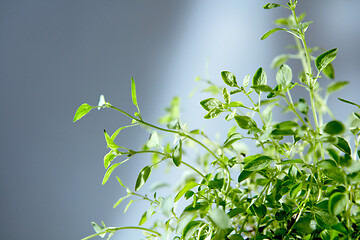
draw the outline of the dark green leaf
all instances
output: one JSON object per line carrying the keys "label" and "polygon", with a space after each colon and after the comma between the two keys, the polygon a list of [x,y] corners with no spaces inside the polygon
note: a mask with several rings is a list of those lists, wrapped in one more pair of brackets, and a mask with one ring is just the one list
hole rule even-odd
{"label": "dark green leaf", "polygon": [[237,86],[236,78],[234,74],[230,72],[226,71],[222,71],[221,74],[221,76],[223,80],[228,86],[235,87]]}
{"label": "dark green leaf", "polygon": [[279,136],[290,136],[295,135],[295,132],[293,130],[289,129],[274,129],[271,133],[272,135]]}
{"label": "dark green leaf", "polygon": [[315,231],[317,226],[316,222],[309,216],[306,216],[302,217],[295,223],[294,228],[295,229],[300,232],[302,233],[309,234]]}
{"label": "dark green leaf", "polygon": [[251,161],[245,164],[244,169],[244,170],[251,171],[258,171],[267,167],[268,167],[273,160],[273,159],[265,155],[261,155]]}
{"label": "dark green leaf", "polygon": [[334,225],[339,223],[339,221],[336,217],[332,215],[327,212],[323,211],[318,211],[320,212],[316,212],[315,217],[315,219],[319,226],[320,226],[326,229],[330,229],[330,227]]}
{"label": "dark green leaf", "polygon": [[280,4],[272,3],[268,3],[262,7],[265,9],[270,9],[278,7],[280,7]]}
{"label": "dark green leaf", "polygon": [[266,85],[254,85],[250,88],[252,88],[257,92],[261,92],[259,91],[264,92],[270,92],[274,90],[270,87]]}
{"label": "dark green leaf", "polygon": [[220,115],[222,111],[222,110],[218,108],[213,108],[215,109],[211,109],[204,117],[206,119],[211,119],[216,117]]}
{"label": "dark green leaf", "polygon": [[318,56],[315,61],[316,68],[320,71],[321,71],[336,58],[336,56],[338,49],[332,49]]}
{"label": "dark green leaf", "polygon": [[243,170],[240,174],[238,178],[238,181],[239,183],[245,180],[252,175],[253,172],[251,171]]}
{"label": "dark green leaf", "polygon": [[[266,85],[267,83],[267,77],[265,71],[260,67],[256,72],[254,76],[253,77],[252,82],[252,86],[261,85]],[[258,90],[257,92],[259,93]]]}
{"label": "dark green leaf", "polygon": [[276,85],[273,90],[273,92],[270,92],[267,96],[267,98],[273,98],[277,96],[278,96],[279,92],[279,85]]}
{"label": "dark green leaf", "polygon": [[255,127],[256,127],[256,122],[251,118],[247,116],[243,116],[237,115],[236,117],[235,115],[235,120],[240,128],[245,129],[251,129]]}
{"label": "dark green leaf", "polygon": [[135,191],[141,190],[139,189],[145,184],[148,179],[150,175],[152,170],[152,166],[145,166],[140,172],[137,179],[135,187]]}
{"label": "dark green leaf", "polygon": [[185,186],[178,192],[174,200],[174,202],[176,202],[188,191],[196,186],[200,185],[194,181],[190,181],[188,182],[187,182]]}
{"label": "dark green leaf", "polygon": [[343,99],[341,98],[337,98],[341,101],[352,105],[358,106],[356,107],[360,108],[360,105],[355,103],[348,100]]}
{"label": "dark green leaf", "polygon": [[276,80],[279,86],[280,85],[284,90],[286,89],[291,85],[292,75],[292,71],[290,67],[288,65],[284,64],[282,65],[281,65],[276,75]]}
{"label": "dark green leaf", "polygon": [[280,123],[279,123],[275,125],[274,124],[274,128],[283,130],[287,129],[298,128],[299,126],[296,122],[292,121],[285,121]]}
{"label": "dark green leaf", "polygon": [[308,105],[305,100],[306,99],[300,98],[298,103],[297,106],[300,112],[306,115],[308,112]]}
{"label": "dark green leaf", "polygon": [[350,147],[348,143],[344,138],[338,137],[338,142],[335,144],[333,145],[335,146],[341,151],[349,155],[351,155],[351,151]]}
{"label": "dark green leaf", "polygon": [[286,29],[284,28],[276,28],[272,29],[265,33],[261,38],[261,40],[263,40],[267,38],[272,34],[278,31],[286,31]]}
{"label": "dark green leaf", "polygon": [[254,204],[250,206],[253,208],[253,209],[257,217],[261,219],[262,218],[264,218],[267,212],[267,209],[265,205],[263,204],[262,204],[258,207]]}
{"label": "dark green leaf", "polygon": [[358,118],[359,120],[360,118],[360,114],[355,112],[353,112],[354,116]]}
{"label": "dark green leaf", "polygon": [[336,193],[332,194],[329,200],[329,212],[334,215],[337,215],[341,213],[345,208],[348,202],[348,198],[346,194],[338,192],[334,192]]}
{"label": "dark green leaf", "polygon": [[275,163],[278,165],[295,164],[296,163],[304,164],[304,161],[301,159],[289,159],[291,160],[286,160],[279,162],[281,163]]}
{"label": "dark green leaf", "polygon": [[274,58],[271,63],[271,68],[275,69],[276,68],[280,67],[282,64],[286,63],[289,57],[289,55],[285,54],[281,55],[280,55]]}
{"label": "dark green leaf", "polygon": [[238,215],[242,212],[243,212],[243,209],[239,208],[236,208],[232,209],[227,213],[230,218],[232,218]]}
{"label": "dark green leaf", "polygon": [[207,111],[209,111],[215,108],[220,108],[222,105],[221,101],[215,98],[207,98],[209,99],[202,100],[200,103],[203,108]]}
{"label": "dark green leaf", "polygon": [[222,209],[218,208],[213,208],[215,209],[211,209],[209,213],[209,217],[214,224],[220,229],[227,229],[231,227],[231,221],[229,217]]}
{"label": "dark green leaf", "polygon": [[331,79],[334,79],[335,78],[335,74],[333,65],[331,63],[327,65],[323,70],[324,75]]}
{"label": "dark green leaf", "polygon": [[331,135],[335,135],[342,134],[345,130],[345,126],[339,121],[334,120],[327,123],[324,128],[324,132]]}
{"label": "dark green leaf", "polygon": [[74,116],[73,122],[75,122],[79,120],[92,110],[92,109],[96,107],[91,106],[86,103],[85,103],[81,105],[77,110]]}
{"label": "dark green leaf", "polygon": [[172,155],[173,163],[174,163],[176,167],[180,166],[182,159],[182,142],[180,139],[178,146],[177,144],[174,150]]}
{"label": "dark green leaf", "polygon": [[335,92],[340,90],[345,87],[348,83],[347,81],[335,81],[331,83],[327,86],[327,91],[326,89],[327,94],[331,94]]}

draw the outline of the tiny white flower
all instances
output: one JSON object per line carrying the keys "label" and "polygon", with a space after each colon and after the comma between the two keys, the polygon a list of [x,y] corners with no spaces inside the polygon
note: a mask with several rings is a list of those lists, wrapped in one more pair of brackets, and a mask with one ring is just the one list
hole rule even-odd
{"label": "tiny white flower", "polygon": [[100,95],[100,97],[98,105],[98,110],[102,109],[100,108],[103,107],[106,103],[104,95]]}

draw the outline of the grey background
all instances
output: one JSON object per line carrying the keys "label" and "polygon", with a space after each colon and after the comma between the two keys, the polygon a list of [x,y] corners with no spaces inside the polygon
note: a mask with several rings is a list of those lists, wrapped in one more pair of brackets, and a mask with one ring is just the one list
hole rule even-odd
{"label": "grey background", "polygon": [[[78,106],[84,102],[96,105],[100,94],[104,94],[112,104],[131,112],[135,110],[131,103],[130,92],[130,76],[135,77],[142,114],[149,122],[155,122],[174,95],[182,97],[183,120],[194,128],[211,128],[211,135],[223,129],[218,120],[206,121],[202,118],[204,113],[197,102],[209,95],[199,92],[190,100],[187,95],[196,85],[193,79],[197,76],[207,76],[221,84],[219,74],[223,70],[231,70],[241,79],[248,73],[253,74],[259,66],[263,66],[272,82],[276,73],[268,67],[274,56],[285,51],[282,45],[291,43],[292,39],[284,33],[277,34],[264,41],[258,40],[262,34],[273,27],[272,22],[276,17],[289,15],[283,10],[264,11],[261,7],[267,1],[236,0],[218,1],[199,0],[195,1],[135,0],[0,0],[0,98],[1,102],[0,123],[1,128],[0,143],[1,162],[0,171],[0,238],[9,240],[26,239],[79,239],[93,232],[90,222],[103,220],[110,226],[136,225],[144,209],[140,203],[123,215],[124,204],[113,210],[112,205],[117,199],[125,194],[113,178],[104,186],[100,185],[104,173],[102,158],[106,151],[103,133],[104,127],[111,132],[118,127],[129,123],[128,119],[112,111],[94,111],[75,125],[71,121]],[[360,6],[360,1],[311,1],[300,1],[299,11],[307,11],[309,20],[315,20],[308,33],[310,46],[318,45],[327,49],[336,47],[340,49],[335,63],[337,80],[348,80],[352,84],[340,95],[360,103],[358,78],[360,69],[360,38],[358,10]],[[115,174],[121,177],[127,185],[133,186],[137,173],[149,160],[139,158],[118,169]],[[142,128],[125,131],[119,137],[119,143],[137,150],[149,136]],[[336,96],[329,100],[341,120],[345,119],[352,109],[336,100]],[[142,235],[138,231],[118,232],[113,239],[139,239]],[[161,171],[154,175],[154,179],[160,179],[164,175]],[[174,181],[167,174],[166,181]]]}

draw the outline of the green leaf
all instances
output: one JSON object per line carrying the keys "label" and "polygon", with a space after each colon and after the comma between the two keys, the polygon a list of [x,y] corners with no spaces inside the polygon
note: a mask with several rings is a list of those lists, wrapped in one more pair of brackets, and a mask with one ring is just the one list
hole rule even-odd
{"label": "green leaf", "polygon": [[264,155],[259,155],[261,156],[258,156],[254,159],[246,163],[244,167],[244,170],[251,171],[258,171],[263,169],[269,166],[273,159],[268,156]]}
{"label": "green leaf", "polygon": [[262,204],[258,207],[254,204],[251,205],[251,206],[253,209],[257,217],[260,218],[260,219],[265,217],[267,212],[267,209],[265,205],[263,204]]}
{"label": "green leaf", "polygon": [[346,86],[349,82],[345,81],[333,81],[335,82],[331,82],[327,87],[326,93],[329,94],[331,94],[335,92],[340,90]]}
{"label": "green leaf", "polygon": [[327,65],[323,70],[324,75],[331,79],[334,79],[335,78],[335,74],[333,65],[331,63]]}
{"label": "green leaf", "polygon": [[[256,72],[254,76],[253,77],[252,82],[252,86],[261,85],[266,85],[267,83],[267,77],[265,71],[260,67]],[[259,93],[258,90],[257,93]]]}
{"label": "green leaf", "polygon": [[296,183],[295,185],[291,187],[290,192],[290,198],[294,198],[294,199],[296,198],[298,193],[299,193],[303,186],[303,184],[301,181],[300,183]]}
{"label": "green leaf", "polygon": [[124,210],[124,212],[125,214],[133,202],[135,202],[135,200],[130,200]]}
{"label": "green leaf", "polygon": [[116,177],[119,183],[122,187],[126,188],[124,184],[123,184],[121,180],[118,176]]}
{"label": "green leaf", "polygon": [[229,92],[228,92],[227,88],[223,88],[223,97],[226,104],[229,104],[231,101],[231,97]]}
{"label": "green leaf", "polygon": [[237,85],[236,78],[234,74],[230,72],[226,71],[222,71],[221,74],[221,76],[223,80],[228,86],[232,87],[236,87]]}
{"label": "green leaf", "polygon": [[234,102],[230,102],[229,106],[232,107],[244,107],[244,104],[242,102],[238,101],[232,101]]}
{"label": "green leaf", "polygon": [[339,121],[334,120],[327,123],[324,128],[324,132],[331,135],[337,135],[342,134],[345,130],[345,126]]}
{"label": "green leaf", "polygon": [[318,225],[326,229],[330,229],[330,227],[334,225],[339,223],[339,221],[336,217],[332,215],[327,212],[323,211],[318,211],[320,212],[316,212],[315,217],[315,219]]}
{"label": "green leaf", "polygon": [[150,175],[152,170],[152,166],[145,166],[140,172],[137,179],[135,187],[135,191],[141,190],[139,189],[145,184],[148,179]]}
{"label": "green leaf", "polygon": [[306,115],[308,113],[308,109],[309,107],[305,100],[306,99],[300,98],[298,103],[297,106],[300,112]]}
{"label": "green leaf", "polygon": [[140,226],[146,222],[147,220],[147,212],[145,211],[140,220],[138,225]]}
{"label": "green leaf", "polygon": [[229,217],[222,209],[218,208],[213,208],[215,209],[211,209],[209,213],[209,217],[214,224],[220,229],[227,229],[231,227],[231,221]]}
{"label": "green leaf", "polygon": [[272,92],[273,90],[272,88],[266,85],[255,85],[250,88],[252,88],[257,92]]}
{"label": "green leaf", "polygon": [[360,118],[360,114],[355,112],[353,112],[354,116],[358,118],[359,120]]}
{"label": "green leaf", "polygon": [[243,87],[246,88],[249,84],[250,78],[250,74],[249,74],[245,76],[243,80]]}
{"label": "green leaf", "polygon": [[86,103],[85,103],[81,105],[77,110],[74,116],[73,122],[75,122],[79,120],[92,110],[92,109],[96,107],[91,106]]}
{"label": "green leaf", "polygon": [[111,163],[117,156],[117,154],[112,150],[111,150],[105,155],[103,160],[105,169],[107,169]]}
{"label": "green leaf", "polygon": [[104,134],[107,145],[107,147],[113,150],[117,150],[120,146],[118,146],[118,145],[114,143],[114,141],[108,134],[104,128]]}
{"label": "green leaf", "polygon": [[292,159],[288,160],[285,160],[275,164],[279,165],[294,164],[298,163],[302,164],[306,163],[301,159]]}
{"label": "green leaf", "polygon": [[202,100],[200,103],[203,108],[207,111],[209,111],[215,108],[221,108],[222,104],[221,101],[215,98],[207,98],[209,99]]}
{"label": "green leaf", "polygon": [[199,185],[199,184],[194,181],[190,181],[188,182],[187,182],[185,186],[178,192],[174,200],[174,202],[177,202],[186,192]]}
{"label": "green leaf", "polygon": [[355,103],[348,100],[343,99],[341,98],[337,98],[341,101],[352,105],[358,106],[356,107],[360,108],[360,105]]}
{"label": "green leaf", "polygon": [[272,34],[278,31],[286,31],[286,29],[284,28],[276,28],[272,29],[265,33],[261,38],[261,40],[263,40],[267,38]]}
{"label": "green leaf", "polygon": [[248,129],[252,129],[252,128],[256,127],[256,122],[251,118],[247,116],[244,116],[238,115],[234,117],[235,119],[235,120],[240,128],[248,130]]}
{"label": "green leaf", "polygon": [[173,163],[174,163],[176,167],[180,166],[182,158],[182,142],[183,141],[179,140],[179,144],[177,145],[176,146],[174,150],[172,155]]}
{"label": "green leaf", "polygon": [[274,58],[271,63],[270,67],[274,69],[279,67],[283,64],[286,63],[289,58],[289,55],[287,54],[282,54],[284,55],[280,55]]}
{"label": "green leaf", "polygon": [[188,240],[191,239],[195,232],[198,231],[199,227],[204,223],[201,221],[190,221],[185,227],[183,231],[182,236],[184,240]]}
{"label": "green leaf", "polygon": [[223,147],[228,147],[235,142],[243,138],[243,136],[239,133],[234,133],[230,135],[225,141],[223,145]]}
{"label": "green leaf", "polygon": [[331,63],[336,57],[336,56],[338,49],[334,48],[336,49],[332,49],[318,56],[315,61],[316,68],[320,71],[321,71]]}
{"label": "green leaf", "polygon": [[204,117],[206,119],[211,119],[216,117],[220,115],[222,111],[222,110],[218,108],[213,108],[215,109],[211,109]]}
{"label": "green leaf", "polygon": [[341,213],[345,208],[348,202],[348,198],[347,194],[342,193],[338,192],[334,192],[336,193],[332,194],[329,200],[329,210],[330,214],[335,215],[337,215]]}
{"label": "green leaf", "polygon": [[121,131],[126,128],[136,126],[139,124],[135,123],[137,124],[133,124],[121,127],[116,130],[111,136],[111,140],[114,141],[117,136],[120,132]]}
{"label": "green leaf", "polygon": [[271,133],[272,135],[279,136],[288,136],[295,135],[295,132],[293,130],[289,129],[274,129]]}
{"label": "green leaf", "polygon": [[140,113],[139,107],[137,101],[136,87],[135,82],[133,78],[131,78],[131,93],[133,105],[134,104],[137,108]]}
{"label": "green leaf", "polygon": [[243,170],[240,174],[238,178],[238,181],[239,183],[245,180],[251,176],[253,172],[251,171]]}
{"label": "green leaf", "polygon": [[335,146],[341,151],[349,155],[351,155],[351,151],[350,147],[348,143],[344,138],[340,137],[338,137],[338,142],[335,144],[333,145]]}
{"label": "green leaf", "polygon": [[298,128],[299,126],[296,122],[292,121],[285,121],[280,123],[279,123],[275,125],[274,124],[274,128],[283,130],[287,129]]}
{"label": "green leaf", "polygon": [[281,86],[283,90],[289,89],[287,88],[290,87],[292,78],[292,71],[290,67],[288,65],[284,64],[282,65],[281,65],[276,75],[276,80],[278,84],[279,85]]}
{"label": "green leaf", "polygon": [[268,3],[262,7],[265,9],[270,9],[282,6],[280,4],[272,3]]}
{"label": "green leaf", "polygon": [[115,169],[116,168],[124,162],[120,162],[122,163],[117,163],[110,166],[107,170],[104,176],[102,181],[102,185],[104,185],[108,180],[112,173]]}
{"label": "green leaf", "polygon": [[106,234],[106,230],[104,229],[105,228],[100,226],[94,222],[91,222],[92,226],[93,226],[94,230],[96,233],[100,233],[104,232],[105,233],[98,235],[102,238],[104,238]]}
{"label": "green leaf", "polygon": [[113,206],[113,208],[115,208],[124,200],[130,196],[131,195],[127,195],[123,197],[118,200]]}
{"label": "green leaf", "polygon": [[147,141],[146,145],[148,148],[152,148],[158,146],[159,144],[159,139],[158,135],[156,131],[153,131],[150,136],[148,141]]}

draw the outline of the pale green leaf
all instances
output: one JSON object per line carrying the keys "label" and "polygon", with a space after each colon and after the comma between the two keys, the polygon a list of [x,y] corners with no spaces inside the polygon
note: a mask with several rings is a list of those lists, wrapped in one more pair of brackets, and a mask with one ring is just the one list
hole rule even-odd
{"label": "pale green leaf", "polygon": [[81,105],[77,110],[74,116],[73,121],[74,122],[78,121],[79,120],[92,110],[93,108],[97,108],[89,105],[90,104],[85,103]]}
{"label": "pale green leaf", "polygon": [[148,179],[150,175],[152,170],[152,166],[145,166],[140,172],[137,179],[135,187],[135,191],[141,190],[139,189],[145,184]]}
{"label": "pale green leaf", "polygon": [[236,78],[234,74],[230,72],[226,71],[222,71],[221,74],[221,76],[223,80],[228,86],[232,87],[236,87],[237,85]]}
{"label": "pale green leaf", "polygon": [[267,38],[272,34],[278,31],[286,31],[286,29],[284,28],[276,28],[272,29],[265,33],[261,38],[261,40],[263,40]]}
{"label": "pale green leaf", "polygon": [[214,224],[220,229],[227,229],[231,227],[231,222],[230,218],[222,209],[218,208],[213,208],[215,209],[211,209],[209,213],[209,217]]}
{"label": "pale green leaf", "polygon": [[199,185],[199,184],[194,181],[191,181],[187,182],[183,188],[178,192],[174,200],[174,202],[177,202],[186,192],[195,187]]}

